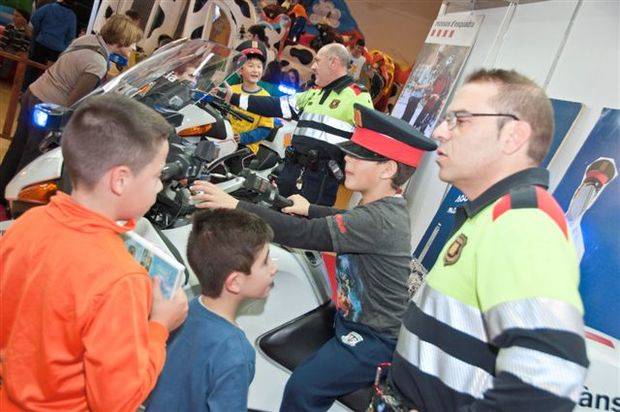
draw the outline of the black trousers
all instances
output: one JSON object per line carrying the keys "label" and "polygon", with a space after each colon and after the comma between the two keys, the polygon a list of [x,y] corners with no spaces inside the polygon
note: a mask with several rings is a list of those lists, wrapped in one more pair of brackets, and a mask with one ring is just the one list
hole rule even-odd
{"label": "black trousers", "polygon": [[17,128],[9,147],[0,165],[0,204],[6,206],[5,191],[7,185],[21,169],[41,154],[39,149],[39,145],[46,133],[44,129],[39,128],[32,124],[32,112],[35,105],[41,101],[28,90],[22,95],[21,102],[21,108]]}
{"label": "black trousers", "polygon": [[[339,184],[338,180],[333,176],[329,169],[327,160],[319,160],[316,166],[311,168],[309,167],[305,168],[296,161],[287,158],[283,169],[278,178],[278,189],[280,194],[287,197],[293,194],[300,194],[312,204],[328,206],[333,206],[336,200]],[[297,184],[298,178],[302,181],[301,190],[297,189]]]}

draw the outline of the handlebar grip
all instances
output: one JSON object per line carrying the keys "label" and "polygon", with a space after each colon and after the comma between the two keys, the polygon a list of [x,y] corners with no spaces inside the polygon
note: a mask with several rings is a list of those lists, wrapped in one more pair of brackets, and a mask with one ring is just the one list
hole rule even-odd
{"label": "handlebar grip", "polygon": [[284,208],[285,207],[289,207],[293,205],[294,203],[293,201],[281,195],[277,194],[274,199],[273,204],[275,208],[280,209]]}
{"label": "handlebar grip", "polygon": [[254,118],[246,114],[240,112],[232,108],[230,108],[230,113],[232,116],[244,121],[252,123],[254,120]]}

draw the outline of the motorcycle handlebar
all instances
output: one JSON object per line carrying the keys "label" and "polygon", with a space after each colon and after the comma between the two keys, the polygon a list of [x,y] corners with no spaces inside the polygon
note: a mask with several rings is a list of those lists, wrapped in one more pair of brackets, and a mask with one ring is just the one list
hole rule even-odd
{"label": "motorcycle handlebar", "polygon": [[293,205],[292,201],[279,194],[277,187],[274,186],[266,179],[247,169],[240,174],[245,179],[243,183],[243,187],[255,192],[259,195],[259,199],[264,201],[277,209],[281,209]]}
{"label": "motorcycle handlebar", "polygon": [[224,114],[228,114],[240,120],[243,120],[251,123],[254,121],[253,117],[241,112],[222,99],[216,96],[211,95],[207,95],[203,101],[210,104]]}
{"label": "motorcycle handlebar", "polygon": [[293,206],[294,202],[291,200],[283,196],[278,193],[278,194],[275,195],[273,203],[273,206],[278,209],[283,209],[281,208]]}
{"label": "motorcycle handlebar", "polygon": [[178,159],[174,161],[169,163],[168,163],[162,168],[161,175],[161,180],[165,182],[173,179],[177,179],[182,178],[185,173],[187,167],[186,163]]}

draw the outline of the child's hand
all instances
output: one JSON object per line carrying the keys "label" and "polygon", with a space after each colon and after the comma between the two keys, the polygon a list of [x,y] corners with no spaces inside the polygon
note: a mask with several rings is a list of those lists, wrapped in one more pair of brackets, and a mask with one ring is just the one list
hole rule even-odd
{"label": "child's hand", "polygon": [[297,194],[295,194],[287,198],[292,201],[293,201],[293,205],[282,209],[282,212],[289,214],[293,214],[301,216],[308,216],[310,203],[305,198]]}
{"label": "child's hand", "polygon": [[194,194],[191,198],[197,208],[206,208],[215,209],[219,208],[234,209],[238,206],[239,201],[214,184],[204,181],[195,181],[190,189]]}
{"label": "child's hand", "polygon": [[153,302],[150,315],[150,320],[162,324],[169,332],[172,331],[181,325],[184,321],[187,315],[188,309],[188,302],[187,297],[183,289],[179,289],[175,296],[170,300],[165,299],[161,291],[160,284],[160,279],[157,277],[153,277],[152,281],[153,297]]}

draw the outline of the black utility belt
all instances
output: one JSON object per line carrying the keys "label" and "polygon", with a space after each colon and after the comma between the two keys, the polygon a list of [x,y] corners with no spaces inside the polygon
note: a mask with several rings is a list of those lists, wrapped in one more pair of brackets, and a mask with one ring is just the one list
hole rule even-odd
{"label": "black utility belt", "polygon": [[340,160],[327,156],[321,154],[322,150],[318,149],[309,149],[303,152],[291,146],[288,146],[285,152],[285,156],[286,160],[298,164],[306,169],[314,171],[318,170],[321,168],[326,167],[334,178],[340,182],[344,181],[344,175],[343,171],[344,167]]}
{"label": "black utility belt", "polygon": [[288,146],[285,152],[285,157],[289,160],[299,164],[304,167],[316,167],[321,162],[327,162],[333,158],[324,155],[320,149],[310,149],[303,151],[297,149],[291,146]]}

